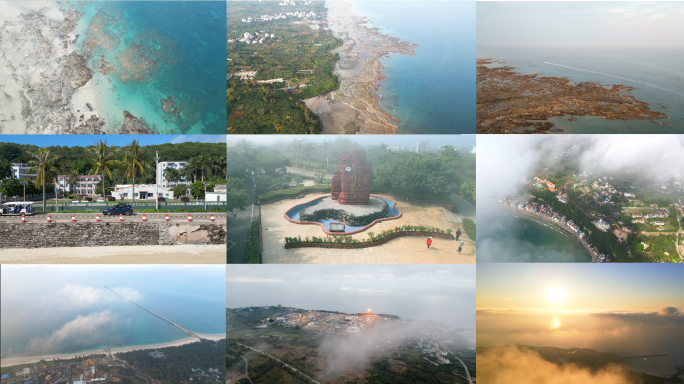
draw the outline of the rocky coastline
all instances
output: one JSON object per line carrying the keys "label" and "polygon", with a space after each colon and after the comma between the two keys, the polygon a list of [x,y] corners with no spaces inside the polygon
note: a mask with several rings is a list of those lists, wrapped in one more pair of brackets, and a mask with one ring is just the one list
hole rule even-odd
{"label": "rocky coastline", "polygon": [[417,45],[378,32],[378,28],[368,26],[369,20],[354,13],[351,4],[343,1],[329,1],[325,2],[328,9],[327,22],[335,37],[343,41],[343,45],[332,52],[340,54],[340,59],[334,63],[334,71],[339,80],[339,86],[336,90],[305,100],[307,105],[321,120],[324,134],[377,134],[396,133],[399,120],[381,109],[379,105],[378,89],[385,77],[380,59],[392,53],[414,55]]}
{"label": "rocky coastline", "polygon": [[652,109],[648,103],[638,100],[629,93],[635,88],[623,85],[603,85],[593,82],[574,83],[568,79],[556,77],[540,77],[536,74],[524,75],[514,72],[514,67],[491,67],[487,65],[500,62],[490,59],[477,59],[477,133],[499,134],[504,133],[540,133],[561,131],[547,119],[558,116],[595,116],[613,120],[650,120],[656,124],[661,124],[654,120],[667,119],[667,114]]}

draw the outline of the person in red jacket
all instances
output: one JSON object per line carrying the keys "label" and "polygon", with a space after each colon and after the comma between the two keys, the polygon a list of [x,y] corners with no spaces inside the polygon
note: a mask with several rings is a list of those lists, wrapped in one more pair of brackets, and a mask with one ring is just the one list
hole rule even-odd
{"label": "person in red jacket", "polygon": [[427,249],[429,250],[430,247],[432,243],[432,237],[429,237],[426,242],[427,244]]}

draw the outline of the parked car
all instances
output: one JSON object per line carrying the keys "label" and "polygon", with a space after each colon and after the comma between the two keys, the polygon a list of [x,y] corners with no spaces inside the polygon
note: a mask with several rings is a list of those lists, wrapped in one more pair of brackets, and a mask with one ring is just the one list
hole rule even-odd
{"label": "parked car", "polygon": [[120,203],[108,208],[103,210],[103,215],[105,216],[109,215],[109,216],[122,214],[126,216],[133,214],[133,210],[131,206],[132,205]]}

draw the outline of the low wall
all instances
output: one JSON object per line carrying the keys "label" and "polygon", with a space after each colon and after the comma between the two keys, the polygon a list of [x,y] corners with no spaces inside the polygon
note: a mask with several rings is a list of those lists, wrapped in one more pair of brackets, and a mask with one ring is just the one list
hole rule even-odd
{"label": "low wall", "polygon": [[64,223],[40,224],[0,223],[0,249],[19,248],[89,247],[106,246],[165,245],[184,244],[226,244],[227,225],[213,223],[209,224],[173,223],[158,223],[148,222],[146,223]]}
{"label": "low wall", "polygon": [[382,219],[386,216],[390,206],[385,202],[385,203],[381,210],[377,211],[361,216],[354,216],[342,209],[320,209],[310,213],[304,212],[317,206],[318,204],[303,209],[300,213],[300,221],[309,222],[316,222],[320,219],[332,219],[350,226],[357,227],[364,226],[369,224],[376,220]]}
{"label": "low wall", "polygon": [[398,237],[408,236],[417,237],[432,237],[454,239],[452,235],[448,234],[427,232],[403,232],[399,233],[394,233],[383,239],[372,243],[348,244],[326,243],[293,243],[285,244],[285,249],[305,247],[333,248],[344,249],[364,248],[378,246]]}
{"label": "low wall", "polygon": [[[369,224],[360,229],[354,231],[346,232],[331,232],[326,229],[323,224],[316,221],[297,221],[292,219],[287,215],[287,211],[289,211],[295,208],[309,203],[319,198],[318,197],[307,202],[296,205],[286,211],[283,215],[286,220],[292,223],[297,224],[312,224],[320,226],[323,232],[330,235],[346,236],[362,232],[366,230],[375,224],[384,221],[399,219],[402,215],[401,210],[397,207],[396,202],[388,199],[386,200],[392,201],[393,204],[398,213],[396,216],[390,217],[386,217],[375,220]],[[380,197],[378,196],[370,195],[373,197]]]}

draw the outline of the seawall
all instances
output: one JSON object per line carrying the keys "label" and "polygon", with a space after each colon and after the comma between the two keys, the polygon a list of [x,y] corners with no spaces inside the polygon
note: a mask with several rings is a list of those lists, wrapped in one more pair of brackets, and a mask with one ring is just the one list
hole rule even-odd
{"label": "seawall", "polygon": [[87,247],[110,246],[196,244],[210,244],[214,245],[226,243],[227,224],[210,223],[204,224],[178,223],[148,223],[44,223],[40,224],[0,223],[0,249],[17,248]]}

